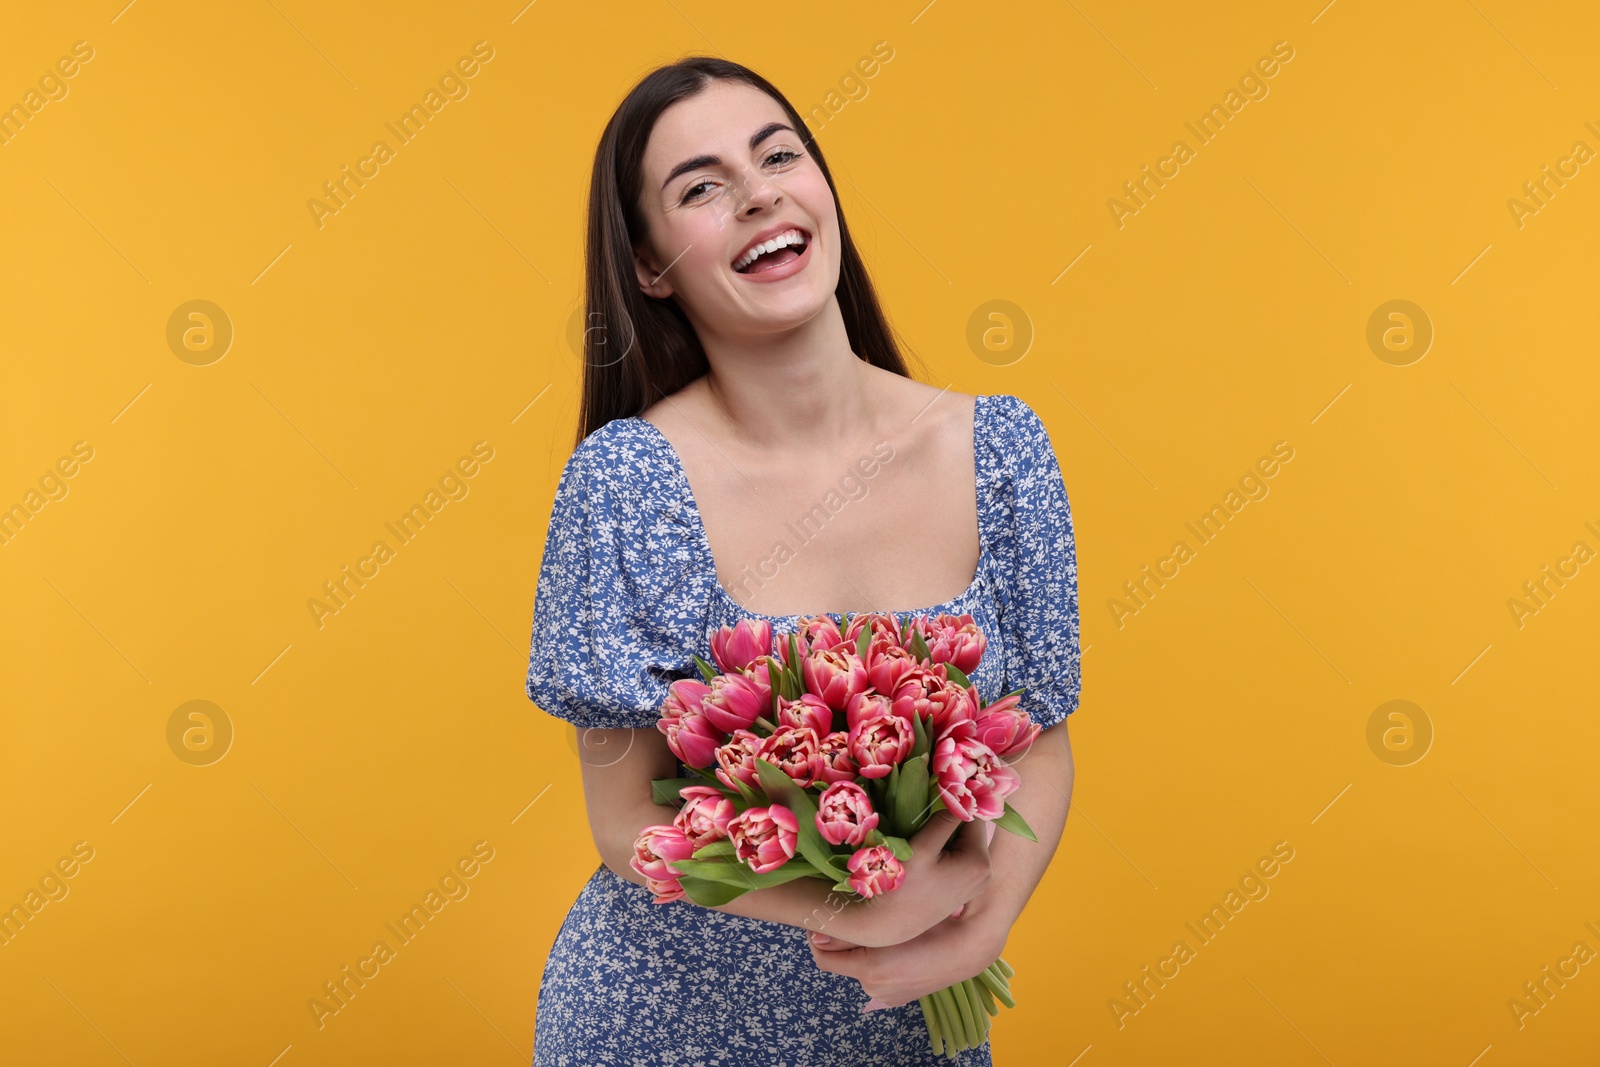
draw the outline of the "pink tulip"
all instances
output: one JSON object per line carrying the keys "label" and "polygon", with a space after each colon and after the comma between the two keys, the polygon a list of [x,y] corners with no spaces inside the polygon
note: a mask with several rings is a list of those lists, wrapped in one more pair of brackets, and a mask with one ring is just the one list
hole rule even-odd
{"label": "pink tulip", "polygon": [[907,673],[921,666],[921,661],[910,651],[898,645],[879,643],[869,647],[866,664],[870,685],[880,693],[891,693]]}
{"label": "pink tulip", "polygon": [[653,896],[651,904],[667,904],[675,901],[688,899],[686,894],[681,884],[677,879],[662,880],[646,877],[647,887]]}
{"label": "pink tulip", "polygon": [[736,814],[732,801],[713,786],[691,786],[680,789],[680,795],[686,802],[674,820],[673,825],[680,829],[695,850],[728,837],[728,824]]}
{"label": "pink tulip", "polygon": [[714,772],[717,778],[730,788],[735,788],[735,779],[754,789],[759,789],[759,775],[755,759],[759,755],[764,738],[748,730],[739,729],[734,731],[728,742],[718,747],[714,754],[719,768]]}
{"label": "pink tulip", "polygon": [[802,671],[805,688],[820,698],[833,710],[843,710],[855,695],[868,689],[870,684],[864,662],[853,652],[841,646],[835,649],[813,650],[803,660]]}
{"label": "pink tulip", "polygon": [[710,683],[710,690],[701,700],[702,711],[718,729],[730,734],[741,729],[749,729],[757,717],[767,714],[771,709],[772,698],[770,684],[757,675],[733,673],[718,675]]}
{"label": "pink tulip", "polygon": [[1019,708],[1020,695],[1014,693],[981,709],[975,722],[976,737],[1001,757],[1006,758],[1026,752],[1042,730],[1042,726],[1032,721],[1028,712]]}
{"label": "pink tulip", "polygon": [[975,735],[972,725],[977,709],[973,688],[958,685],[948,677],[943,664],[931,666],[919,666],[908,672],[892,692],[892,708],[895,713],[909,719],[914,716],[931,723],[932,740],[936,742],[948,736],[969,737]]}
{"label": "pink tulip", "polygon": [[832,650],[845,642],[836,621],[827,615],[801,617],[795,633],[801,656],[804,657],[814,650]]}
{"label": "pink tulip", "polygon": [[661,713],[662,718],[675,718],[689,712],[700,712],[702,699],[710,692],[710,687],[697,679],[685,678],[674,681],[669,687],[668,694],[663,703]]}
{"label": "pink tulip", "polygon": [[657,729],[666,735],[669,748],[687,767],[704,768],[711,766],[715,761],[715,751],[726,739],[725,733],[712,724],[707,716],[697,711],[690,711],[671,718],[663,717],[656,722]]}
{"label": "pink tulip", "polygon": [[647,879],[648,887],[655,896],[653,903],[668,903],[684,896],[677,871],[668,866],[668,862],[691,858],[694,848],[682,831],[673,825],[658,824],[645,827],[636,839],[630,865],[636,872]]}
{"label": "pink tulip", "polygon": [[775,804],[765,807],[752,807],[735,816],[729,823],[729,835],[734,844],[737,858],[746,863],[756,873],[765,873],[779,868],[795,855],[798,839],[798,822],[791,810],[781,805]]}
{"label": "pink tulip", "polygon": [[886,845],[878,845],[859,848],[850,858],[847,865],[850,872],[848,880],[852,888],[864,898],[871,898],[898,888],[904,883],[905,868]]}
{"label": "pink tulip", "polygon": [[872,612],[853,616],[843,635],[844,639],[851,648],[856,648],[860,633],[865,628],[870,629],[869,649],[875,645],[901,646],[900,634],[902,625],[891,613]]}
{"label": "pink tulip", "polygon": [[824,737],[833,730],[834,711],[819,697],[810,693],[806,693],[796,700],[779,697],[778,726],[805,726],[811,728],[818,738]]}
{"label": "pink tulip", "polygon": [[854,781],[859,775],[858,765],[849,750],[849,733],[841,730],[832,732],[822,738],[819,744],[819,752],[823,759],[823,766],[819,781],[828,784],[844,781]]}
{"label": "pink tulip", "polygon": [[906,719],[894,714],[880,714],[858,720],[849,730],[849,743],[850,753],[857,763],[860,777],[875,779],[889,776],[895,765],[903,762],[915,743],[913,728]]}
{"label": "pink tulip", "polygon": [[970,614],[955,615],[942,614],[929,617],[921,617],[913,624],[916,631],[921,634],[930,651],[931,664],[950,663],[964,674],[970,675],[978,667],[986,647],[987,640]]}
{"label": "pink tulip", "polygon": [[931,771],[937,781],[940,795],[947,809],[958,818],[967,821],[977,818],[989,820],[998,819],[1004,812],[1004,798],[1020,787],[1021,781],[1017,773],[980,740],[948,737],[937,743],[932,753]]}
{"label": "pink tulip", "polygon": [[778,767],[800,787],[808,787],[821,777],[824,764],[818,737],[809,726],[792,726],[781,728],[763,740],[756,755]]}
{"label": "pink tulip", "polygon": [[819,832],[830,844],[858,846],[864,843],[870,831],[879,824],[879,815],[873,808],[869,797],[865,790],[854,782],[837,782],[827,787],[820,796],[815,822]]}
{"label": "pink tulip", "polygon": [[851,730],[859,721],[883,715],[892,715],[897,714],[890,698],[878,692],[868,690],[854,695],[845,708],[846,728]]}
{"label": "pink tulip", "polygon": [[773,653],[773,633],[770,620],[745,619],[732,626],[722,626],[710,639],[713,660],[722,672],[729,673],[745,670]]}

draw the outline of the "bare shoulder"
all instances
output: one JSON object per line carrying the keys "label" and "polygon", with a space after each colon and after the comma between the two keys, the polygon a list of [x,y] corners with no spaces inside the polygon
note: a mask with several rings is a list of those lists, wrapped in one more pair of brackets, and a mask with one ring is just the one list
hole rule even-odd
{"label": "bare shoulder", "polygon": [[672,394],[665,396],[651,404],[640,413],[639,417],[651,423],[672,439],[689,423],[697,423],[699,409],[705,400],[705,376],[700,376]]}
{"label": "bare shoulder", "polygon": [[949,388],[941,388],[889,371],[873,368],[880,380],[881,412],[885,428],[912,426],[912,437],[925,441],[942,443],[959,451],[970,446],[977,396]]}

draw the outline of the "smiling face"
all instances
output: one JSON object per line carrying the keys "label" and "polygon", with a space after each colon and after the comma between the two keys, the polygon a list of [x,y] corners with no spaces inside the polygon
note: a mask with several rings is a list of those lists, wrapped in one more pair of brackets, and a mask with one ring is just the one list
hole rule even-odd
{"label": "smiling face", "polygon": [[[701,335],[738,336],[790,329],[807,322],[833,300],[839,277],[839,237],[836,204],[828,182],[779,103],[764,92],[741,81],[718,79],[694,96],[680,100],[661,113],[651,133],[642,162],[641,207],[648,226],[648,239],[635,249],[635,266],[642,291],[653,297],[674,297]],[[751,248],[768,251],[751,261]]]}

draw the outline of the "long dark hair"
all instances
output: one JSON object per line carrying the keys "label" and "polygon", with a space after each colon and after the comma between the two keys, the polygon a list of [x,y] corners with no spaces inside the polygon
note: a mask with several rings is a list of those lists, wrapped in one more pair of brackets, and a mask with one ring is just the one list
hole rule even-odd
{"label": "long dark hair", "polygon": [[[649,232],[640,204],[642,161],[649,137],[660,114],[673,103],[701,92],[713,79],[741,80],[777,100],[816,162],[838,202],[838,191],[822,153],[802,118],[779,90],[753,71],[737,63],[713,57],[692,56],[655,69],[638,82],[614,112],[601,137],[595,154],[588,205],[582,395],[576,444],[612,419],[637,415],[657,399],[674,393],[709,370],[708,358],[692,325],[672,298],[651,298],[639,290],[633,263],[635,247]],[[884,314],[863,261],[852,240],[841,208],[838,215],[840,270],[836,294],[852,350],[872,365],[910,377],[893,331]]]}

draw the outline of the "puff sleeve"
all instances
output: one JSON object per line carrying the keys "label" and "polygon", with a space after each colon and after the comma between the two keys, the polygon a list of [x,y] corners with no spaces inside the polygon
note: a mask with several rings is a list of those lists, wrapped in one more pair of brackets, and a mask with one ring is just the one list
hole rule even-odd
{"label": "puff sleeve", "polygon": [[1022,399],[1003,395],[998,415],[1001,471],[993,502],[999,509],[997,557],[1001,572],[998,624],[1004,648],[1004,692],[1023,689],[1020,706],[1046,729],[1064,720],[1078,706],[1081,684],[1076,552],[1071,512],[1057,456],[1042,420]]}
{"label": "puff sleeve", "polygon": [[529,698],[545,712],[584,728],[651,728],[673,680],[698,674],[692,661],[694,624],[700,618],[681,546],[673,531],[682,527],[661,513],[661,480],[648,467],[647,452],[628,434],[609,423],[586,438],[568,459],[558,483],[536,589],[526,688]]}

